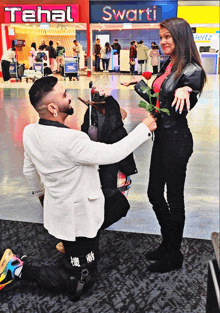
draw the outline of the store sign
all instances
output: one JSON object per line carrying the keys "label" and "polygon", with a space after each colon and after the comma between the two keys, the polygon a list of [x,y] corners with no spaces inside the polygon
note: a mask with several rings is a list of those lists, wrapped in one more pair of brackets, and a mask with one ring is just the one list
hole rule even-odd
{"label": "store sign", "polygon": [[155,5],[149,6],[148,4],[144,3],[138,5],[136,4],[130,4],[129,2],[125,4],[115,5],[114,4],[108,5],[101,5],[97,4],[93,5],[90,5],[90,13],[91,11],[90,19],[91,23],[149,23],[158,23],[162,21],[162,7]]}
{"label": "store sign", "polygon": [[63,23],[70,22],[68,23],[79,22],[79,16],[78,3],[73,5],[58,5],[54,6],[50,5],[31,5],[27,6],[19,5],[20,6],[11,5],[5,6],[4,10],[5,12],[5,23],[51,23],[49,22]]}
{"label": "store sign", "polygon": [[210,35],[210,33],[198,34],[200,33],[195,33],[194,35],[193,33],[194,41],[198,42],[196,41],[211,41],[213,36],[212,32]]}

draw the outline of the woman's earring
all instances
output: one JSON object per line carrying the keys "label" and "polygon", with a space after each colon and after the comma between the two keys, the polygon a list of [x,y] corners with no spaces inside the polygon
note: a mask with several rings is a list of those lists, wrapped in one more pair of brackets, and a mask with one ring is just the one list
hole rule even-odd
{"label": "woman's earring", "polygon": [[57,112],[55,112],[54,115],[54,117],[57,117]]}

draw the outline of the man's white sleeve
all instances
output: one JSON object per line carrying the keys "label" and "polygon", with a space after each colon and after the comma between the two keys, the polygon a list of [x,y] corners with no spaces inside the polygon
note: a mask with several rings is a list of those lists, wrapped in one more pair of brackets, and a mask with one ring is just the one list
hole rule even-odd
{"label": "man's white sleeve", "polygon": [[79,135],[77,140],[71,141],[69,145],[69,149],[70,158],[74,161],[81,164],[89,164],[102,165],[113,164],[118,162],[122,160],[130,154],[144,142],[148,139],[152,137],[152,135],[150,131],[146,125],[141,122],[137,127],[121,140],[113,144],[108,144],[97,142],[92,141],[85,133],[80,132],[81,134]]}
{"label": "man's white sleeve", "polygon": [[37,171],[35,166],[31,160],[31,159],[27,153],[26,151],[24,154],[24,161],[23,172],[27,179],[28,183],[29,186],[33,194],[39,197],[40,195],[41,197],[44,193],[44,185],[41,181],[41,179]]}

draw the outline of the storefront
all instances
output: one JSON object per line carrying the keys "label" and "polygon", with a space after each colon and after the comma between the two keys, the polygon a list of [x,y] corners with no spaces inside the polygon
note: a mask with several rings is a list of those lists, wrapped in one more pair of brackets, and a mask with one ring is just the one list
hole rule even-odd
{"label": "storefront", "polygon": [[[19,63],[24,63],[26,68],[28,68],[28,57],[32,41],[35,42],[38,48],[43,40],[48,44],[49,40],[53,40],[54,44],[58,41],[66,48],[66,55],[72,56],[73,40],[78,38],[80,33],[83,29],[84,37],[84,45],[87,58],[89,61],[91,57],[90,48],[90,34],[89,11],[89,0],[74,0],[67,4],[60,4],[60,0],[54,0],[52,5],[48,3],[47,5],[41,0],[37,6],[33,0],[29,0],[29,4],[24,0],[19,0],[19,5],[5,2],[0,4],[0,22],[1,26],[0,39],[0,58],[4,51],[10,48],[12,44],[12,40],[16,40],[17,45],[16,48],[17,59]],[[90,62],[88,62],[89,70],[90,72]]]}
{"label": "storefront", "polygon": [[[100,38],[102,47],[106,41],[113,45],[114,39],[118,39],[118,43],[121,45],[120,60],[120,71],[129,71],[129,54],[130,42],[133,40],[138,41],[143,40],[144,44],[150,48],[153,41],[159,45],[159,23],[165,19],[177,16],[177,0],[157,1],[140,1],[136,2],[132,1],[123,1],[119,2],[109,1],[110,2],[90,0],[90,11],[91,43],[92,49],[95,42],[96,38]],[[111,56],[110,65],[110,70],[114,70],[118,64],[117,56]]]}
{"label": "storefront", "polygon": [[187,6],[186,0],[184,5],[181,5],[181,1],[179,1],[178,10],[177,16],[185,19],[189,23],[192,28],[194,32],[194,39],[201,57],[202,63],[205,70],[207,74],[215,74],[219,73],[219,47],[220,43],[219,38],[219,2],[215,1],[205,2],[203,6],[202,3],[196,6],[189,2]]}

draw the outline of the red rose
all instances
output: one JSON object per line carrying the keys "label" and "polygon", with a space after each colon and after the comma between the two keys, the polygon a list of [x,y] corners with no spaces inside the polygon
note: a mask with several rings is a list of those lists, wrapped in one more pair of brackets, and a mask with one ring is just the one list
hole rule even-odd
{"label": "red rose", "polygon": [[152,77],[152,73],[150,72],[143,72],[142,75],[146,80],[148,80]]}
{"label": "red rose", "polygon": [[96,89],[95,91],[96,87],[92,87],[91,91],[91,95],[92,94],[96,93]]}

